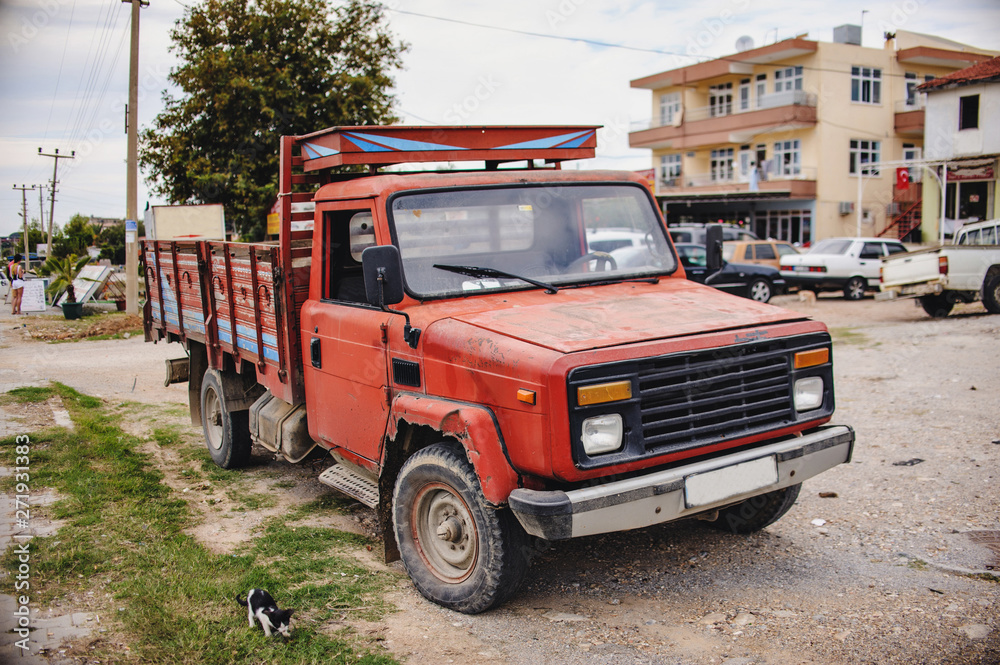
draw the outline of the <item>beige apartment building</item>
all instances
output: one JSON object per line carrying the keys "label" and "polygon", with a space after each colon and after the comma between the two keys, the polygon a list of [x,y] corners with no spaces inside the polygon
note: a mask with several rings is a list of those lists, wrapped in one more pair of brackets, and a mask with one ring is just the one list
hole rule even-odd
{"label": "beige apartment building", "polygon": [[885,35],[884,49],[861,47],[861,27],[846,24],[835,29],[833,43],[810,40],[804,35],[756,48],[741,38],[742,51],[709,61],[632,80],[631,87],[652,91],[652,118],[630,133],[630,147],[652,149],[656,196],[670,224],[721,222],[742,224],[760,235],[806,245],[826,237],[859,235],[905,237],[919,225],[924,168],[912,168],[900,174],[894,164],[873,168],[871,164],[922,160],[925,95],[917,90],[918,85],[994,57],[995,53],[931,36],[901,31]]}

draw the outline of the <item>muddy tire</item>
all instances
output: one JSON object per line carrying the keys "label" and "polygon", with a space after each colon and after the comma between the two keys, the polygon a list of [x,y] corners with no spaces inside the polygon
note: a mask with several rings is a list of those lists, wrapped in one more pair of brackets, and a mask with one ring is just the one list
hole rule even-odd
{"label": "muddy tire", "polygon": [[849,300],[859,300],[864,297],[867,287],[867,279],[856,276],[849,279],[845,284],[843,291],[845,298]]}
{"label": "muddy tire", "polygon": [[476,474],[460,448],[444,443],[438,443],[417,452],[404,463],[397,478],[393,498],[393,525],[403,564],[417,589],[425,598],[444,607],[468,614],[476,614],[501,604],[514,595],[526,575],[528,564],[526,553],[527,536],[509,509],[495,509],[485,502]]}
{"label": "muddy tire", "polygon": [[735,534],[749,534],[760,530],[775,522],[791,509],[799,494],[801,483],[792,486],[750,498],[738,504],[720,510],[718,519],[705,524],[715,529]]}
{"label": "muddy tire", "polygon": [[1000,275],[994,275],[986,280],[983,293],[983,303],[988,312],[995,314],[1000,314]]}
{"label": "muddy tire", "polygon": [[221,376],[217,370],[208,370],[205,375],[201,390],[201,415],[206,445],[214,462],[222,468],[229,469],[242,467],[249,463],[252,445],[249,430],[249,411],[231,411],[227,408]]}
{"label": "muddy tire", "polygon": [[953,299],[949,298],[947,294],[922,296],[918,299],[921,306],[928,315],[934,318],[943,318],[948,316],[955,304]]}

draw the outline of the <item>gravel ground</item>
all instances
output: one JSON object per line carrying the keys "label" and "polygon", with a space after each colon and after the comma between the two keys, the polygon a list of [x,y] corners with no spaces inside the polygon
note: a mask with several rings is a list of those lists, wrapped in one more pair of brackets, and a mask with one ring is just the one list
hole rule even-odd
{"label": "gravel ground", "polygon": [[[806,482],[796,505],[781,521],[750,537],[720,534],[695,521],[558,543],[538,555],[522,592],[501,609],[471,618],[425,602],[405,580],[391,598],[402,610],[378,624],[355,625],[402,660],[414,663],[634,663],[760,665],[878,663],[1000,663],[1000,582],[985,576],[1000,567],[1000,495],[996,478],[1000,453],[1000,316],[986,315],[980,305],[959,306],[949,318],[933,321],[910,303],[849,302],[826,295],[813,304],[786,295],[775,302],[826,322],[834,334],[838,408],[834,422],[854,426],[858,439],[853,461]],[[0,315],[0,390],[54,379],[112,400],[185,402],[185,386],[162,387],[162,358],[182,356],[179,346],[147,345],[136,339],[51,345],[29,340],[8,314]]]}

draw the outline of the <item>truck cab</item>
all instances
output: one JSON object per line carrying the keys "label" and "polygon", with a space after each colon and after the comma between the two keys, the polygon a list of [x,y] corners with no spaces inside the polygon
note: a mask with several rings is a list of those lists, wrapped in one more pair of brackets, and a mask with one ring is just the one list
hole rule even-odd
{"label": "truck cab", "polygon": [[[557,169],[562,160],[593,156],[597,127],[463,128],[338,128],[282,141],[281,237],[277,246],[206,246],[193,253],[230,258],[209,260],[198,278],[202,321],[232,319],[229,330],[243,331],[244,347],[202,326],[203,342],[172,320],[165,302],[192,303],[195,296],[170,295],[170,273],[183,291],[181,248],[158,244],[144,252],[151,295],[146,338],[184,341],[189,351],[191,387],[213,456],[223,466],[246,459],[253,441],[297,463],[320,448],[333,462],[319,479],[377,509],[383,525],[387,560],[399,556],[419,591],[437,604],[471,614],[497,606],[516,592],[531,559],[532,539],[555,540],[637,528],[693,516],[736,534],[765,528],[792,507],[802,481],[850,459],[855,436],[849,427],[828,425],[835,408],[830,337],[824,326],[795,313],[727,294],[687,279],[645,181],[630,173]],[[608,228],[643,240],[626,267],[587,243]],[[467,159],[486,162],[478,171],[378,172],[389,164]],[[311,203],[312,230],[291,232],[295,204]],[[256,258],[246,264],[255,298],[235,289],[244,253]],[[721,267],[722,235],[716,230],[708,237],[712,267]],[[365,163],[369,174],[330,177],[331,167]],[[303,191],[312,172],[322,175],[317,189]]]}

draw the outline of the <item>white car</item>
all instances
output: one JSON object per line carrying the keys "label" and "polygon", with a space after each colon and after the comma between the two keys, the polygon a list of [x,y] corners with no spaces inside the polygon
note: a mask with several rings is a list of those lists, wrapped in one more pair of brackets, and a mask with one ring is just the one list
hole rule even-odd
{"label": "white car", "polygon": [[629,229],[610,228],[606,229],[588,230],[586,237],[589,252],[603,252],[608,253],[624,247],[646,247],[646,234]]}
{"label": "white car", "polygon": [[803,254],[783,256],[780,261],[780,272],[790,287],[819,291],[843,290],[845,299],[860,300],[868,290],[878,290],[882,257],[908,251],[900,241],[881,238],[830,238],[818,242]]}

